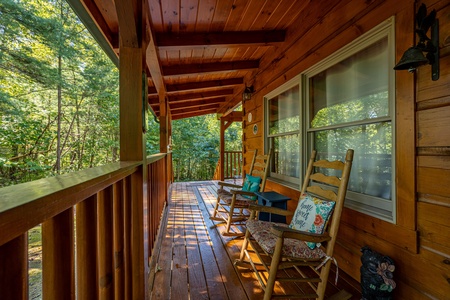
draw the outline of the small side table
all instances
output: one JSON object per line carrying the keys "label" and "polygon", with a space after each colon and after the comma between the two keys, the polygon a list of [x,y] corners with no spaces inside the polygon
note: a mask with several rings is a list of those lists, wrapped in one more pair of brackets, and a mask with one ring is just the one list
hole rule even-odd
{"label": "small side table", "polygon": [[[273,191],[268,192],[254,192],[257,196],[258,204],[270,207],[275,207],[285,209],[287,209],[287,201],[291,199],[288,197]],[[286,217],[281,215],[263,212],[259,212],[259,220],[274,222],[282,223],[286,223]]]}

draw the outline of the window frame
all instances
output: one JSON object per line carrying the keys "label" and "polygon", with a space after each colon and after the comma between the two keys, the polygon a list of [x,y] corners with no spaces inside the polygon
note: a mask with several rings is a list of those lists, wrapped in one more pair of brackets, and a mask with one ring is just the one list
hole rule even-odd
{"label": "window frame", "polygon": [[[348,191],[345,206],[352,209],[379,219],[395,224],[397,215],[396,208],[397,204],[396,189],[396,184],[395,180],[396,176],[395,160],[396,156],[395,118],[396,114],[395,109],[395,72],[393,68],[395,64],[395,18],[391,17],[374,28],[348,44],[271,92],[264,96],[265,123],[265,132],[264,139],[266,150],[269,146],[269,139],[274,136],[268,134],[268,100],[296,85],[300,83],[300,122],[299,145],[300,143],[299,155],[301,163],[300,172],[300,177],[297,182],[287,182],[271,173],[270,177],[279,183],[287,185],[298,190],[303,179],[307,161],[314,146],[314,142],[313,138],[314,132],[360,125],[379,124],[390,122],[392,138],[391,163],[391,199],[389,200],[356,192]],[[309,93],[309,78],[329,68],[337,63],[350,57],[386,37],[388,44],[388,91],[389,111],[387,116],[364,120],[344,123],[316,128],[310,128],[310,114],[305,115],[303,112],[310,112]]]}
{"label": "window frame", "polygon": [[[302,139],[301,137],[304,131],[303,126],[302,118],[301,117],[303,112],[302,97],[302,75],[298,75],[293,78],[284,84],[270,92],[263,97],[264,101],[264,114],[265,118],[264,127],[264,145],[267,152],[270,147],[270,140],[273,138],[286,136],[298,134],[300,139],[299,144],[302,148]],[[293,87],[298,86],[299,90],[299,98],[298,100],[300,104],[298,114],[300,117],[300,122],[298,130],[274,134],[270,134],[269,125],[269,101],[275,97],[280,95],[290,89],[295,88]],[[299,170],[299,178],[283,175],[271,171],[273,166],[270,167],[269,177],[275,181],[292,187],[298,190],[304,171],[304,166],[301,148],[298,149],[300,163]]]}

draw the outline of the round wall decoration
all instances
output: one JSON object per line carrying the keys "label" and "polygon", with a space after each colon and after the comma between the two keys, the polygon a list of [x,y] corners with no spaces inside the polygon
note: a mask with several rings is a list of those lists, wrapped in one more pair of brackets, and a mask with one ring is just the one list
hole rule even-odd
{"label": "round wall decoration", "polygon": [[253,127],[253,134],[255,134],[256,135],[258,131],[258,127],[256,123]]}
{"label": "round wall decoration", "polygon": [[252,120],[252,113],[249,113],[248,116],[248,122],[251,122]]}

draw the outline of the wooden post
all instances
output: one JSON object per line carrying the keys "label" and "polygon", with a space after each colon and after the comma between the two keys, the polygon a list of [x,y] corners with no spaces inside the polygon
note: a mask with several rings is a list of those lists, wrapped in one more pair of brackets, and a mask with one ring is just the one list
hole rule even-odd
{"label": "wooden post", "polygon": [[71,208],[50,219],[42,224],[42,245],[43,249],[42,253],[43,289],[42,294],[44,299],[75,299],[74,255],[74,232],[73,227],[74,223],[73,208]]}
{"label": "wooden post", "polygon": [[16,238],[0,246],[0,291],[2,299],[28,299],[28,234],[24,233]]}
{"label": "wooden post", "polygon": [[143,127],[142,66],[142,48],[125,47],[121,42],[120,47],[120,157],[122,161],[142,161],[143,163],[136,175],[132,176],[131,183],[131,198],[126,200],[131,201],[131,232],[129,233],[131,238],[131,251],[132,291],[133,299],[145,299],[145,281],[146,275],[144,269],[147,264],[143,263],[148,259],[144,259],[145,253],[144,246],[144,206],[147,202],[147,176],[145,142],[145,136],[142,129]]}
{"label": "wooden post", "polygon": [[224,179],[224,158],[225,144],[225,140],[224,135],[226,128],[225,120],[222,117],[220,120],[220,156],[219,160],[220,162],[219,166],[220,170],[220,180],[223,181]]}
{"label": "wooden post", "polygon": [[83,201],[76,205],[76,236],[77,278],[77,295],[79,299],[94,300],[98,298],[98,282],[96,274],[97,258],[97,194],[96,194]]}
{"label": "wooden post", "polygon": [[98,193],[98,202],[97,200],[98,214],[98,270],[99,299],[112,299],[114,295],[115,286],[114,288],[113,269],[114,261],[113,252],[113,236],[112,197],[112,187],[103,190]]}

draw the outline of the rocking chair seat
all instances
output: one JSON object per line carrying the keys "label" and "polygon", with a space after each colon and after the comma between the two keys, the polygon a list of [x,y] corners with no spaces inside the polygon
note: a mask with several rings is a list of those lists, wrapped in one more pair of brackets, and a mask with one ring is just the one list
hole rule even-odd
{"label": "rocking chair seat", "polygon": [[[252,200],[247,198],[240,194],[236,194],[235,208],[248,208],[250,203],[254,203],[256,202]],[[231,205],[232,201],[233,195],[232,193],[222,188],[217,190],[217,193],[219,197],[229,205]]]}
{"label": "rocking chair seat", "polygon": [[[276,246],[277,236],[272,233],[271,229],[274,225],[282,227],[288,227],[289,225],[282,223],[278,223],[263,221],[254,219],[246,221],[246,227],[256,241],[266,253],[273,254]],[[312,251],[304,241],[289,238],[285,238],[282,250],[282,256],[298,259],[313,260],[319,260],[326,256],[326,253],[319,247],[315,247]]]}

